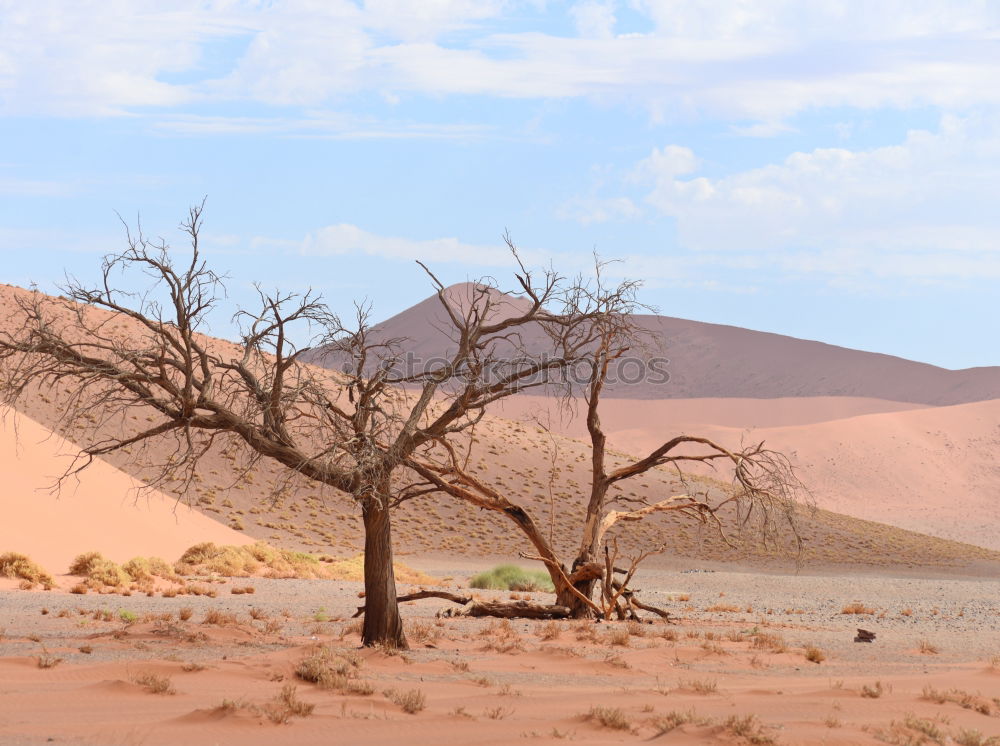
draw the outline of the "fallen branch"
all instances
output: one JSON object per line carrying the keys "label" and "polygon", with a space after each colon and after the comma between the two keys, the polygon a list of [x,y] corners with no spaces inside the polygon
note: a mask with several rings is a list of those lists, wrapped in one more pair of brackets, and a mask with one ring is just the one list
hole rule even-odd
{"label": "fallen branch", "polygon": [[676,622],[671,617],[670,613],[667,611],[641,602],[632,595],[629,599],[632,605],[638,608],[658,615],[667,622],[672,624]]}
{"label": "fallen branch", "polygon": [[[396,597],[398,602],[403,603],[428,598],[441,598],[461,605],[465,605],[471,602],[472,598],[458,595],[444,591],[424,590]],[[357,618],[365,613],[366,606],[362,604],[351,618]]]}
{"label": "fallen branch", "polygon": [[539,619],[563,619],[569,617],[571,611],[567,606],[544,604],[535,604],[523,601],[508,602],[472,601],[459,610],[446,609],[438,616],[500,617],[509,619],[516,618]]}
{"label": "fallen branch", "polygon": [[[402,603],[429,598],[439,598],[454,602],[464,608],[454,610],[446,609],[436,615],[451,617],[457,616],[544,619],[560,619],[569,617],[570,609],[560,605],[536,604],[523,601],[508,602],[492,601],[479,601],[467,596],[463,596],[445,591],[423,590],[397,597],[397,602]],[[359,606],[352,619],[365,614],[365,606]]]}

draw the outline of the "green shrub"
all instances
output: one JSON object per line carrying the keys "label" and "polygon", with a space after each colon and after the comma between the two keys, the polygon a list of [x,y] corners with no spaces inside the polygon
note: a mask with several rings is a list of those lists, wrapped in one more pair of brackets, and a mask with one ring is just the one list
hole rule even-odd
{"label": "green shrub", "polygon": [[539,570],[526,570],[515,565],[500,565],[488,571],[478,574],[471,579],[470,584],[471,588],[519,591],[541,591],[554,592],[554,586],[547,572]]}

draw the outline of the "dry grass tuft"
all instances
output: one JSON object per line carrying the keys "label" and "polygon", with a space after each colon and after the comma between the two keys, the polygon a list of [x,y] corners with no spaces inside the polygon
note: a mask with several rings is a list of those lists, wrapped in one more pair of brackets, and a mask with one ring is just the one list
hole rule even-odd
{"label": "dry grass tuft", "polygon": [[993,736],[987,737],[977,730],[970,730],[962,729],[958,734],[953,736],[953,740],[956,746],[1000,746],[1000,736]]}
{"label": "dry grass tuft", "polygon": [[762,724],[754,714],[742,716],[731,716],[723,724],[725,729],[753,746],[773,746],[777,743],[775,739],[764,732]]}
{"label": "dry grass tuft", "polygon": [[787,644],[784,638],[780,634],[757,631],[751,632],[751,648],[758,650],[763,650],[775,653],[782,653],[787,651]]}
{"label": "dry grass tuft", "polygon": [[823,650],[813,645],[805,646],[803,653],[806,660],[818,664],[822,663],[827,658]]}
{"label": "dry grass tuft", "polygon": [[859,602],[852,602],[852,603],[844,606],[840,613],[850,615],[874,615],[875,610]]}
{"label": "dry grass tuft", "polygon": [[584,715],[584,719],[596,722],[602,726],[617,730],[627,731],[631,730],[631,725],[625,713],[619,708],[615,708],[599,706],[594,706]]}
{"label": "dry grass tuft", "polygon": [[873,686],[866,684],[862,686],[860,693],[861,697],[875,699],[881,697],[884,692],[883,684],[879,681],[876,681]]}
{"label": "dry grass tuft", "polygon": [[25,555],[14,552],[7,552],[0,555],[0,575],[14,579],[20,579],[22,582],[19,587],[27,591],[40,583],[46,590],[50,590],[54,585],[54,578],[36,563]]}
{"label": "dry grass tuft", "polygon": [[51,654],[46,650],[36,658],[37,668],[48,669],[54,667],[63,661],[62,658]]}
{"label": "dry grass tuft", "polygon": [[492,622],[480,632],[481,637],[486,638],[485,649],[502,653],[515,652],[523,649],[523,640],[508,619],[503,619],[498,622]]}
{"label": "dry grass tuft", "polygon": [[705,609],[706,612],[721,613],[733,613],[742,611],[742,607],[730,604],[716,604]]}
{"label": "dry grass tuft", "polygon": [[701,726],[711,724],[713,721],[709,718],[698,716],[693,709],[685,712],[677,711],[672,711],[663,716],[659,717],[654,720],[653,725],[658,731],[657,736],[664,735],[683,725],[690,723]]}
{"label": "dry grass tuft", "polygon": [[690,680],[678,682],[678,688],[684,690],[693,692],[697,694],[705,695],[717,693],[718,687],[716,680],[705,679],[703,680]]}
{"label": "dry grass tuft", "polygon": [[353,651],[336,650],[323,646],[318,646],[299,662],[294,673],[298,678],[315,684],[321,688],[365,696],[373,693],[374,689],[369,683],[357,680],[358,672],[363,660]]}
{"label": "dry grass tuft", "polygon": [[550,620],[539,628],[538,636],[545,641],[549,641],[557,639],[561,636],[563,629],[562,625],[558,622],[554,620]]}
{"label": "dry grass tuft", "polygon": [[418,644],[433,645],[440,639],[441,631],[438,627],[430,622],[415,620],[406,625],[407,638]]}
{"label": "dry grass tuft", "polygon": [[[308,553],[276,548],[261,541],[247,546],[219,545],[209,542],[193,545],[186,550],[173,568],[181,575],[204,574],[215,574],[227,577],[242,577],[261,576],[279,578],[363,580],[363,555],[341,560],[323,559]],[[394,563],[396,582],[429,585],[437,585],[438,581],[434,578],[400,563]]]}
{"label": "dry grass tuft", "polygon": [[918,644],[918,649],[921,654],[931,655],[940,653],[940,648],[925,639],[921,639]]}
{"label": "dry grass tuft", "polygon": [[629,630],[624,628],[613,628],[609,631],[608,638],[608,643],[613,646],[625,647],[629,647],[631,638]]}
{"label": "dry grass tuft", "polygon": [[972,694],[963,690],[955,689],[944,691],[936,689],[930,686],[924,686],[921,698],[939,704],[951,703],[956,704],[965,709],[971,710],[987,716],[994,715],[994,705],[1000,708],[1000,703],[992,702],[981,696]]}
{"label": "dry grass tuft", "polygon": [[297,697],[297,688],[291,684],[286,684],[275,698],[261,707],[261,711],[275,724],[286,724],[292,716],[306,717],[312,714],[315,708],[314,704],[305,702]]}
{"label": "dry grass tuft", "polygon": [[221,626],[234,626],[239,624],[239,620],[236,614],[229,612],[224,612],[217,609],[210,609],[205,615],[202,624]]}
{"label": "dry grass tuft", "polygon": [[165,695],[172,695],[176,693],[170,678],[166,676],[161,676],[151,672],[145,672],[134,675],[131,680],[134,683],[144,687],[151,693]]}
{"label": "dry grass tuft", "polygon": [[399,692],[393,689],[388,689],[384,693],[389,700],[400,707],[405,712],[409,714],[415,714],[426,708],[426,698],[422,691],[418,689],[412,689],[405,692]]}

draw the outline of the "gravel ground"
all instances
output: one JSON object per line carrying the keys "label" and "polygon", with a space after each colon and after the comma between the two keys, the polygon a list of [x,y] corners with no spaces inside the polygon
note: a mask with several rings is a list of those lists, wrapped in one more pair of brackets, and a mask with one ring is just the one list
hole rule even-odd
{"label": "gravel ground", "polygon": [[[880,671],[912,668],[921,640],[935,646],[939,652],[918,656],[925,668],[988,659],[1000,654],[1000,580],[979,578],[954,579],[860,575],[809,575],[645,569],[635,583],[644,601],[666,608],[679,618],[677,630],[682,636],[687,630],[743,631],[766,627],[781,634],[791,646],[817,645],[838,661],[846,673],[864,673],[877,662]],[[183,596],[173,598],[45,592],[0,591],[0,657],[37,655],[42,645],[71,661],[161,657],[169,652],[170,639],[147,633],[137,648],[127,650],[100,645],[88,656],[76,651],[82,638],[107,639],[125,626],[119,613],[176,615],[182,607],[189,607],[196,622],[210,610],[233,613],[247,623],[253,607],[282,624],[279,635],[248,634],[217,644],[211,640],[184,655],[192,659],[260,653],[319,636],[338,635],[351,621],[361,584],[344,581],[254,579],[236,581],[235,585],[253,584],[254,595],[230,595],[229,584],[217,586],[218,598]],[[417,564],[440,578],[452,578],[445,586],[457,590],[481,562],[438,560]],[[405,619],[430,618],[448,602],[427,600],[404,606]],[[877,640],[869,645],[853,642],[857,626],[876,632]],[[449,623],[474,634],[487,620],[453,620]],[[842,608],[856,602],[873,611],[869,614],[843,614]],[[530,633],[540,623],[516,620],[515,627]],[[113,621],[94,620],[94,613],[109,610]],[[423,650],[418,654],[435,658],[447,651]],[[534,594],[534,600],[549,601],[547,594]],[[503,597],[507,595],[481,591],[484,596]]]}

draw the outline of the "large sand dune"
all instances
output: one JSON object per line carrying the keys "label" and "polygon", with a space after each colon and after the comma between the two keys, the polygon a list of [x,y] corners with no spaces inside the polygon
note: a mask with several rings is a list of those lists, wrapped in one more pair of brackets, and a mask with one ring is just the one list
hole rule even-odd
{"label": "large sand dune", "polygon": [[[362,535],[358,512],[350,497],[302,478],[288,479],[287,469],[266,460],[254,465],[243,480],[244,450],[234,438],[216,441],[202,460],[194,485],[171,477],[160,488],[195,505],[202,514],[245,531],[246,535],[309,551],[353,553],[359,549]],[[563,556],[572,556],[579,534],[589,474],[587,444],[564,436],[554,439],[539,428],[514,422],[516,402],[496,416],[489,416],[478,426],[474,470],[527,508],[547,529],[551,520],[554,542]],[[826,420],[876,412],[890,416],[919,405],[854,397],[825,397],[774,401],[728,400],[718,402],[607,400],[605,422],[620,451],[637,451],[648,434],[684,428],[683,418],[709,414],[726,427],[719,437],[737,443],[744,427],[811,427]],[[815,565],[850,563],[854,566],[964,568],[981,561],[996,562],[996,553],[827,512],[801,516],[807,544],[803,559]],[[403,505],[395,516],[394,540],[400,553],[447,553],[468,556],[510,556],[530,548],[504,517],[444,498],[427,498]],[[733,551],[714,532],[666,515],[632,529],[622,537],[623,552],[668,543],[672,560],[737,562],[765,566],[773,559],[746,545]],[[137,410],[126,415],[106,413],[68,429],[62,415],[74,389],[63,382],[18,402],[23,414],[79,443],[105,436],[110,431],[130,433],[156,419],[156,412]],[[153,441],[132,453],[115,452],[106,461],[142,482],[165,474],[154,465],[166,463],[176,443]],[[681,488],[673,472],[658,470],[624,488],[635,495],[656,500]],[[221,355],[240,355],[237,346],[210,338],[206,342]],[[125,319],[108,319],[109,327],[124,336],[134,333]],[[20,469],[33,477],[61,471],[22,464]],[[558,474],[550,480],[552,447],[557,447]],[[0,301],[27,291],[0,287]],[[52,313],[71,312],[69,304],[53,303]],[[25,516],[20,522],[38,527],[40,516]],[[125,490],[113,490],[112,500],[121,505]],[[88,539],[86,549],[110,550]],[[122,554],[154,552],[148,547]],[[621,452],[612,458],[619,464],[626,456]],[[35,533],[38,542],[47,541],[45,533]],[[9,315],[0,325],[17,323]],[[896,465],[907,469],[906,459]]]}
{"label": "large sand dune", "polygon": [[[603,400],[602,421],[613,446],[628,453],[645,454],[676,432],[705,435],[730,446],[761,441],[790,455],[820,506],[831,511],[899,526],[916,531],[1000,550],[1000,399],[946,407],[909,408],[900,403],[850,399],[836,400],[790,399],[774,401],[716,400],[666,401]],[[523,397],[505,405],[506,416],[522,419],[539,416],[547,402],[534,397]],[[552,416],[551,423],[564,434],[585,438],[586,428],[580,416],[568,421]]]}
{"label": "large sand dune", "polygon": [[50,488],[70,463],[77,448],[28,417],[8,412],[0,426],[0,467],[4,476],[0,533],[0,550],[23,552],[53,573],[64,573],[74,556],[82,552],[95,550],[120,563],[134,556],[159,556],[172,561],[193,544],[204,541],[231,544],[249,543],[249,538],[157,491],[142,488],[142,483],[106,462],[98,461],[78,476],[66,480],[57,494]]}
{"label": "large sand dune", "polygon": [[[669,381],[658,383],[655,373],[636,383],[619,383],[608,388],[616,397],[643,399],[710,398],[857,397],[936,405],[945,405],[1000,398],[1000,366],[951,370],[887,355],[857,350],[765,332],[663,316],[638,315],[636,322],[651,333],[652,346],[642,355],[666,358]],[[417,361],[440,357],[455,347],[447,333],[449,320],[435,295],[377,325],[369,336],[370,341],[407,340],[401,346]],[[447,297],[458,307],[467,306],[474,287],[467,283],[447,288]],[[550,348],[541,331],[528,329],[522,335],[524,347],[540,350]],[[498,301],[498,314],[512,313],[523,307],[523,299],[508,296]],[[335,354],[312,357],[321,364],[337,367],[344,362]]]}

